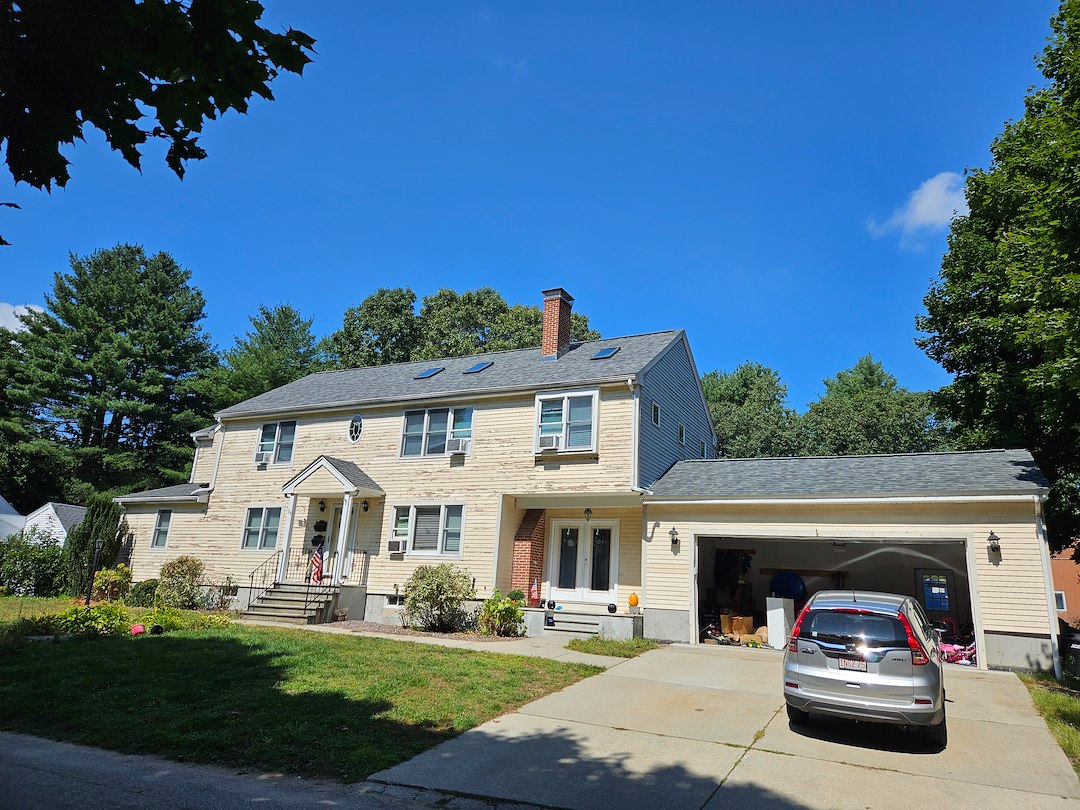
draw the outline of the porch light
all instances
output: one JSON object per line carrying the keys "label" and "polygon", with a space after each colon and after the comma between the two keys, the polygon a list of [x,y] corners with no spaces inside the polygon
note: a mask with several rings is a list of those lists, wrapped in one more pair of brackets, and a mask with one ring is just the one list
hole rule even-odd
{"label": "porch light", "polygon": [[584,511],[584,515],[586,522],[590,522],[594,511],[590,508],[586,508]]}
{"label": "porch light", "polygon": [[318,507],[320,512],[325,512],[326,506],[325,501],[321,499],[318,503]]}
{"label": "porch light", "polygon": [[997,555],[1001,554],[1000,538],[992,530],[987,538],[988,546],[988,551],[992,554]]}
{"label": "porch light", "polygon": [[677,529],[674,526],[669,532],[670,537],[672,546],[676,546],[678,544],[679,540]]}
{"label": "porch light", "polygon": [[361,507],[363,512],[368,512],[369,508],[369,503],[366,499],[361,502]]}

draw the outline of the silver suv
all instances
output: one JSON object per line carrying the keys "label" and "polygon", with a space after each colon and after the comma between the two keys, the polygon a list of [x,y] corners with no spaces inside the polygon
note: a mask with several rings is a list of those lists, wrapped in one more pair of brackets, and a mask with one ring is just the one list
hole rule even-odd
{"label": "silver suv", "polygon": [[910,596],[849,590],[817,592],[809,601],[796,620],[785,655],[784,670],[784,691],[789,721],[795,724],[808,723],[810,712],[850,719],[922,727],[929,743],[941,750],[947,743],[943,667],[935,635],[920,605]]}

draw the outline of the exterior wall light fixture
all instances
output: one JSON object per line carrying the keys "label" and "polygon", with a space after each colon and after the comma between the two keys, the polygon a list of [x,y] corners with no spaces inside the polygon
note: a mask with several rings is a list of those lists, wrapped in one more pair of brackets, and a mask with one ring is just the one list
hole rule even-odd
{"label": "exterior wall light fixture", "polygon": [[674,526],[669,532],[669,536],[673,547],[678,545],[679,540],[679,536],[676,528]]}
{"label": "exterior wall light fixture", "polygon": [[318,507],[320,512],[325,512],[326,506],[326,504],[324,500],[320,500],[318,503]]}
{"label": "exterior wall light fixture", "polygon": [[991,554],[1000,555],[1001,553],[1000,539],[995,532],[991,531],[987,539],[988,546],[988,550]]}

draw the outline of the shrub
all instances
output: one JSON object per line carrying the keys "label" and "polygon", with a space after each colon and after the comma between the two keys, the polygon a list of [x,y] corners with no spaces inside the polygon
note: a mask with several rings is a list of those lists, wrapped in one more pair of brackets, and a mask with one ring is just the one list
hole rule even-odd
{"label": "shrub", "polygon": [[238,591],[238,587],[230,576],[226,576],[225,582],[211,586],[202,598],[202,606],[209,610],[216,611],[228,610],[232,605],[233,599]]}
{"label": "shrub", "polygon": [[475,594],[469,573],[449,563],[444,563],[432,566],[419,566],[404,586],[404,618],[407,624],[418,629],[440,632],[454,632],[464,629],[470,617],[464,606],[465,601],[474,598]]}
{"label": "shrub", "polygon": [[154,605],[155,595],[158,585],[158,579],[149,579],[136,583],[132,586],[126,599],[126,603],[132,606],[139,607],[151,607]]}
{"label": "shrub", "polygon": [[185,618],[183,613],[178,609],[165,606],[159,604],[153,609],[140,617],[140,622],[148,628],[158,624],[166,631],[185,629]]}
{"label": "shrub", "polygon": [[519,602],[513,599],[509,595],[504,597],[499,590],[495,589],[490,597],[481,604],[477,620],[477,628],[483,635],[510,636],[518,636],[522,634],[524,614]]}
{"label": "shrub", "polygon": [[520,590],[516,589],[511,591],[507,594],[507,598],[514,602],[522,604],[525,602],[525,594]]}
{"label": "shrub", "polygon": [[89,569],[94,551],[95,540],[101,539],[103,544],[98,561],[99,568],[109,568],[115,563],[124,537],[128,530],[127,522],[121,519],[121,507],[106,496],[96,496],[90,501],[84,520],[70,531],[64,550],[64,590],[72,595],[85,594],[88,585]]}
{"label": "shrub", "polygon": [[94,600],[105,600],[110,602],[119,600],[126,596],[131,587],[132,570],[122,563],[113,569],[105,569],[95,573],[93,595]]}
{"label": "shrub", "polygon": [[161,566],[154,604],[181,609],[191,609],[197,607],[201,599],[200,582],[206,570],[201,560],[188,556],[181,556]]}
{"label": "shrub", "polygon": [[54,617],[56,629],[61,633],[104,635],[125,635],[129,633],[132,622],[130,613],[122,605],[106,603],[87,607],[74,607]]}
{"label": "shrub", "polygon": [[55,596],[59,593],[62,581],[62,551],[54,539],[32,527],[11,536],[0,544],[0,586],[5,592],[18,596]]}

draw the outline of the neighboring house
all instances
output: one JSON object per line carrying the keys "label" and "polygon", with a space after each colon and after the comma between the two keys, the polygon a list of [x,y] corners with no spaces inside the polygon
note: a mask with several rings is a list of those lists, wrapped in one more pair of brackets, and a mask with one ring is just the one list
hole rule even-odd
{"label": "neighboring house", "polygon": [[25,519],[7,500],[0,496],[0,541],[13,534],[18,533],[23,527]]}
{"label": "neighboring house", "polygon": [[1051,560],[1055,607],[1059,620],[1074,628],[1080,627],[1080,566],[1073,558],[1075,544],[1053,554]]}
{"label": "neighboring house", "polygon": [[88,508],[64,503],[48,502],[27,516],[25,522],[25,529],[33,528],[56,541],[61,547],[65,546],[70,532],[82,522]]}
{"label": "neighboring house", "polygon": [[[526,611],[529,633],[579,629],[696,642],[700,619],[731,605],[731,560],[747,561],[756,610],[762,612],[774,570],[799,571],[812,591],[833,582],[919,594],[930,611],[975,625],[983,665],[1049,665],[1055,659],[1048,558],[1038,515],[1047,487],[1028,455],[1022,451],[817,459],[715,460],[715,438],[687,338],[681,330],[573,343],[569,335],[572,298],[561,289],[545,290],[543,345],[532,349],[314,374],[219,412],[216,424],[192,435],[197,449],[190,483],[120,497],[134,541],[132,564],[136,580],[156,577],[162,563],[185,553],[201,557],[210,581],[235,580],[243,603],[263,593],[263,584],[305,583],[314,541],[322,537],[326,571],[350,617],[396,622],[401,590],[418,565],[450,561],[471,573],[479,596],[533,586],[559,609]],[[999,541],[997,558],[987,548],[991,532]]]}

